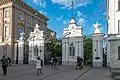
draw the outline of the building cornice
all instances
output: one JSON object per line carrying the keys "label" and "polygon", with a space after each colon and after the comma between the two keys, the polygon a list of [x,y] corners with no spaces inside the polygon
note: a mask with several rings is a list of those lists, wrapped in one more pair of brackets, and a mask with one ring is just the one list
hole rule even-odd
{"label": "building cornice", "polygon": [[12,0],[12,3],[15,4],[16,4],[25,9],[31,13],[39,17],[40,18],[44,19],[45,20],[50,20],[48,18],[35,9],[28,5],[28,4],[21,0]]}
{"label": "building cornice", "polygon": [[0,0],[0,6],[11,3],[11,0]]}

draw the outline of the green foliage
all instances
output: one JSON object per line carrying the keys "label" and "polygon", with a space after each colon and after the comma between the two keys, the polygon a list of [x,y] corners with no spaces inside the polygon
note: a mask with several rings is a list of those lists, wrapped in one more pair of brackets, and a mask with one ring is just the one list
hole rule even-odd
{"label": "green foliage", "polygon": [[60,45],[56,40],[50,40],[49,44],[48,42],[46,46],[47,51],[51,53],[50,55],[53,56],[61,56],[62,51],[61,53],[62,49],[61,43]]}
{"label": "green foliage", "polygon": [[85,62],[87,65],[90,61],[91,63],[92,57],[92,39],[89,37],[85,37],[84,42],[84,56]]}

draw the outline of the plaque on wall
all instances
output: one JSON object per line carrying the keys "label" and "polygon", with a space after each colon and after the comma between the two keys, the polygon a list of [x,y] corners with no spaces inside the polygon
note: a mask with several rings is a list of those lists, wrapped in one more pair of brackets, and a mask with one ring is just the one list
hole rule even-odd
{"label": "plaque on wall", "polygon": [[99,60],[101,58],[99,57],[95,57],[96,60]]}

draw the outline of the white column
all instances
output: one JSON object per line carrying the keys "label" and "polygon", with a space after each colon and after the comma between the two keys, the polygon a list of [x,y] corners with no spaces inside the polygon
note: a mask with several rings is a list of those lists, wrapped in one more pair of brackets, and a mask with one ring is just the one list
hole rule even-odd
{"label": "white column", "polygon": [[34,44],[32,44],[32,52],[31,50],[32,54],[32,60],[34,60]]}
{"label": "white column", "polygon": [[41,51],[42,51],[40,55],[41,55],[41,59],[44,60],[44,43],[41,43]]}
{"label": "white column", "polygon": [[18,42],[18,59],[20,62],[23,61],[24,51],[24,42]]}
{"label": "white column", "polygon": [[81,55],[82,59],[84,59],[83,50],[83,41],[81,41]]}
{"label": "white column", "polygon": [[15,43],[14,50],[14,60],[16,60],[17,54],[17,43]]}
{"label": "white column", "polygon": [[66,44],[66,60],[68,63],[69,59],[69,50],[68,41]]}
{"label": "white column", "polygon": [[29,59],[31,62],[32,58],[32,44],[29,44]]}
{"label": "white column", "polygon": [[79,44],[80,42],[78,40],[77,45],[77,55],[75,56],[79,56],[80,52],[80,48],[79,50],[80,46]]}
{"label": "white column", "polygon": [[65,44],[67,43],[63,42],[62,43],[62,62],[65,61],[66,61],[66,55],[65,57],[66,53],[65,48],[67,46]]}
{"label": "white column", "polygon": [[82,44],[80,40],[79,43],[79,55],[77,55],[83,58],[82,55],[83,57],[82,52]]}
{"label": "white column", "polygon": [[102,34],[100,35],[96,35],[96,34],[92,37],[93,39],[93,67],[102,67],[103,65],[103,45],[102,42],[103,44],[102,39],[103,38]]}

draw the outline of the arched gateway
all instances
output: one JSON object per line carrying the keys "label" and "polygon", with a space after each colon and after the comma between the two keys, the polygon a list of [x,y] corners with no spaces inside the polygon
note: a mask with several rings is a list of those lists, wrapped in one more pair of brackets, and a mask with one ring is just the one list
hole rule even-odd
{"label": "arched gateway", "polygon": [[84,60],[83,47],[83,33],[82,32],[83,30],[80,25],[80,27],[77,26],[74,18],[71,19],[71,20],[68,28],[64,28],[62,39],[62,64],[65,65],[74,65],[76,61],[77,57],[78,56],[82,57]]}
{"label": "arched gateway", "polygon": [[36,60],[37,56],[41,56],[40,57],[44,62],[44,43],[45,41],[44,36],[44,32],[42,31],[40,31],[39,26],[37,23],[36,25],[33,32],[30,33],[30,36],[27,42],[27,44],[25,44],[25,38],[24,37],[25,33],[22,32],[20,35],[21,35],[18,41],[18,44],[16,44],[15,49],[14,60],[16,60],[16,63],[26,63],[24,64],[29,63],[34,63],[34,60]]}

